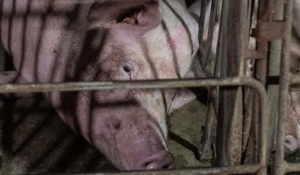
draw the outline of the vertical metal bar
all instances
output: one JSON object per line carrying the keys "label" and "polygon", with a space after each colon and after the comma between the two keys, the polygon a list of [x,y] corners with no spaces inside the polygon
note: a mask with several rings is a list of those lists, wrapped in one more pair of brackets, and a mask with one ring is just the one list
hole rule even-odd
{"label": "vertical metal bar", "polygon": [[239,23],[240,25],[238,30],[239,34],[239,38],[240,42],[239,44],[240,48],[240,59],[239,76],[244,76],[245,72],[245,56],[248,43],[249,30],[248,26],[249,26],[250,21],[247,20],[248,4],[248,0],[243,0],[240,5],[239,8]]}
{"label": "vertical metal bar", "polygon": [[213,65],[215,61],[215,59],[212,59],[212,47],[214,31],[215,21],[217,11],[218,7],[217,6],[218,1],[216,0],[212,0],[210,9],[211,9],[209,22],[208,35],[205,51],[206,55],[205,64],[205,68],[207,77],[212,77],[213,75]]}
{"label": "vertical metal bar", "polygon": [[[219,110],[217,142],[218,141],[217,149],[221,149],[226,152],[218,155],[217,162],[219,166],[230,165],[241,163],[242,141],[242,134],[243,118],[242,111],[243,107],[242,98],[242,91],[241,87],[237,88],[222,88],[220,90],[220,105]],[[246,18],[248,1],[246,0],[232,0],[228,2],[224,1],[223,6],[230,4],[227,8],[228,12],[222,15],[227,15],[226,17],[222,16],[222,20],[227,19],[221,23],[226,36],[222,35],[223,45],[223,53],[221,73],[221,77],[226,77],[242,75],[244,74],[244,61],[242,61],[245,51],[246,45],[244,33],[244,28],[243,24]],[[243,68],[240,71],[241,63]],[[227,140],[221,140],[225,138]]]}
{"label": "vertical metal bar", "polygon": [[[269,112],[269,116],[268,135],[267,150],[268,150],[266,158],[269,164],[270,159],[270,155],[273,148],[274,133],[275,133],[276,118],[278,111],[278,101],[279,85],[275,82],[271,82],[274,81],[278,81],[271,78],[272,77],[279,77],[280,73],[280,60],[282,43],[281,40],[275,40],[271,42],[270,49],[269,64],[269,68],[268,73],[269,79],[267,83],[268,99],[269,103],[268,106]],[[275,0],[274,5],[275,10],[275,14],[273,16],[273,20],[283,20],[283,10],[284,4],[283,0]]]}
{"label": "vertical metal bar", "polygon": [[[272,8],[273,0],[260,0],[259,3],[258,16],[258,20],[261,21],[270,22],[272,19]],[[256,78],[261,81],[264,85],[266,85],[267,69],[267,59],[259,59],[261,60],[257,60],[256,65]],[[269,43],[265,41],[258,41],[257,48],[260,52],[264,53],[265,57],[266,58],[267,58],[268,51],[269,47]]]}
{"label": "vertical metal bar", "polygon": [[[218,88],[216,87],[209,87],[207,110],[205,124],[202,138],[201,139],[201,145],[199,151],[202,155],[205,152],[211,152],[210,147],[212,143],[212,142],[211,138],[216,135],[215,134],[212,129],[215,123],[215,119],[217,115],[218,105]],[[205,67],[206,76],[210,78],[211,77],[217,77],[219,73],[216,73],[214,69],[219,62],[215,61],[218,59],[213,58],[212,54],[213,54],[212,46],[213,42],[214,35],[214,31],[216,26],[216,18],[220,18],[217,15],[218,11],[222,4],[220,0],[213,0],[215,1],[211,1],[211,13],[210,17],[208,33],[208,37],[205,50],[207,54],[206,56]]]}
{"label": "vertical metal bar", "polygon": [[286,117],[288,94],[289,90],[290,76],[291,76],[289,70],[290,64],[290,53],[289,51],[290,47],[291,35],[292,13],[292,6],[293,2],[294,1],[290,0],[289,1],[285,1],[284,14],[285,12],[284,19],[286,23],[286,29],[284,33],[284,38],[282,42],[282,52],[280,72],[281,78],[280,76],[279,98],[279,111],[277,129],[277,140],[275,160],[275,175],[283,175],[285,172],[284,149],[285,145],[284,142]]}
{"label": "vertical metal bar", "polygon": [[[219,104],[217,128],[216,145],[216,164],[219,166],[226,166],[227,164],[227,160],[225,155],[225,151],[226,147],[225,146],[227,134],[226,133],[227,124],[227,120],[226,116],[227,110],[224,106],[225,102],[226,103],[227,99],[224,87],[220,87],[219,98]],[[221,26],[219,39],[222,43],[221,42],[218,46],[218,52],[217,56],[219,56],[223,59],[220,59],[221,63],[220,72],[220,77],[222,78],[226,78],[227,76],[227,59],[226,55],[227,45],[227,39],[226,35],[227,29],[227,22],[229,6],[229,1],[225,0],[223,2],[221,20]]]}

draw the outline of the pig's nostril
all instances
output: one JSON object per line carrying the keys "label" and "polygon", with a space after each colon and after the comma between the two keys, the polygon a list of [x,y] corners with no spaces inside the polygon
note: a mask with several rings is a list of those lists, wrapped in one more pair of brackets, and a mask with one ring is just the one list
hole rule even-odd
{"label": "pig's nostril", "polygon": [[132,70],[132,68],[126,65],[124,67],[123,65],[123,69],[126,73],[130,73]]}
{"label": "pig's nostril", "polygon": [[163,169],[167,169],[171,168],[171,165],[166,165],[161,168]]}
{"label": "pig's nostril", "polygon": [[149,170],[162,169],[166,169],[170,168],[174,160],[174,158],[172,154],[170,152],[166,151],[161,151],[151,155],[151,156],[144,159],[139,162],[137,169],[144,170]]}
{"label": "pig's nostril", "polygon": [[294,151],[298,149],[299,147],[297,138],[296,138],[292,135],[289,134],[285,136],[285,146],[288,151]]}

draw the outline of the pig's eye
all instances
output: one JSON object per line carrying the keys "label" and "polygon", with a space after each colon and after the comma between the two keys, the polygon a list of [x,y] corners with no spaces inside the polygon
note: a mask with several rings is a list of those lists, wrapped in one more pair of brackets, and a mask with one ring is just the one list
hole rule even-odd
{"label": "pig's eye", "polygon": [[130,73],[132,69],[132,68],[128,66],[123,66],[123,70],[127,73]]}

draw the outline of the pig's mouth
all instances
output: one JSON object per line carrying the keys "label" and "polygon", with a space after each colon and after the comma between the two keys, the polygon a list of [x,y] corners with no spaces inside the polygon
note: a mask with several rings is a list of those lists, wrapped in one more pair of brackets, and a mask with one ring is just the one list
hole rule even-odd
{"label": "pig's mouth", "polygon": [[163,169],[167,169],[171,168],[172,164],[174,160],[174,157],[170,152],[166,151],[163,150],[145,157],[146,158],[142,158],[136,165],[136,170],[148,170]]}

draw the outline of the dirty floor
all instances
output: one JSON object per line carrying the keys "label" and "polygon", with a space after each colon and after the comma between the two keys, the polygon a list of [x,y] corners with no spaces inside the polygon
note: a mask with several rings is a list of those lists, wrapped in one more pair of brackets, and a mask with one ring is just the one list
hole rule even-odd
{"label": "dirty floor", "polygon": [[[20,98],[5,98],[5,100],[0,100],[0,174],[26,174],[55,173],[104,172],[118,171],[99,151],[94,148],[81,137],[68,128],[57,115],[49,103],[40,93],[34,96],[30,95]],[[196,100],[189,103],[173,113],[167,120],[169,129],[168,147],[175,157],[175,162],[173,168],[198,167],[205,167],[210,166],[210,156],[199,158],[198,151],[202,134],[201,129],[204,125],[206,106],[202,103]],[[288,162],[300,162],[300,151],[285,156]],[[272,175],[272,170],[269,171]]]}
{"label": "dirty floor", "polygon": [[[41,94],[14,99],[7,98],[4,100],[0,101],[0,174],[54,173],[97,172],[117,171],[114,167],[100,152],[95,149],[81,137],[68,128],[57,115],[48,102]],[[209,161],[199,161],[197,150],[200,143],[201,131],[201,127],[204,123],[205,113],[205,105],[197,101],[193,101],[175,112],[168,118],[169,132],[170,137],[167,142],[170,151],[174,154],[176,160],[173,168],[178,168],[198,166],[210,166]]]}

